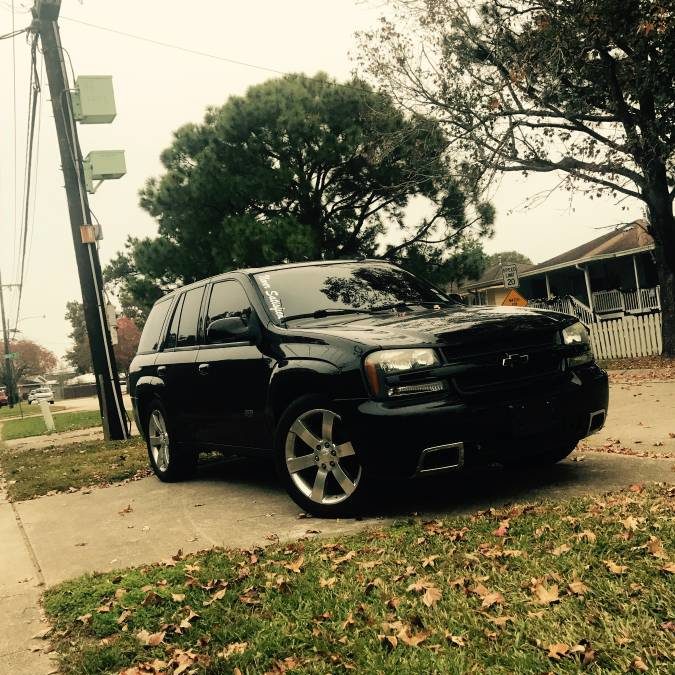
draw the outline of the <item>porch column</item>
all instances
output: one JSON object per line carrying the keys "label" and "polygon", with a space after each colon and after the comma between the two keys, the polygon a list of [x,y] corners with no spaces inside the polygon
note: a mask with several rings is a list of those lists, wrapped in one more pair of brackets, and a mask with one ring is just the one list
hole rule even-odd
{"label": "porch column", "polygon": [[551,299],[552,298],[552,294],[550,284],[549,277],[548,273],[545,273],[545,281],[546,287],[547,299]]}
{"label": "porch column", "polygon": [[584,273],[588,302],[588,306],[591,311],[594,311],[593,304],[590,274],[586,265],[582,268]]}
{"label": "porch column", "polygon": [[641,294],[641,289],[640,287],[638,271],[636,259],[636,255],[633,253],[632,258],[635,278],[637,297],[638,295],[638,306],[641,313],[643,310],[643,306]]}

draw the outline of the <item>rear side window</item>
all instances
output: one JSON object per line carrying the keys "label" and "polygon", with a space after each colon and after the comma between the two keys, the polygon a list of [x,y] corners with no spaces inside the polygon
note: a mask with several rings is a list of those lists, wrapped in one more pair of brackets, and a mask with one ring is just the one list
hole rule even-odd
{"label": "rear side window", "polygon": [[171,322],[164,343],[164,349],[172,349],[176,347],[178,327],[181,314],[181,310],[185,296],[181,295],[176,305]]}
{"label": "rear side window", "polygon": [[190,290],[185,293],[180,318],[176,343],[176,347],[185,347],[192,346],[197,344],[197,336],[199,331],[198,320],[199,322],[201,304],[204,291],[204,286]]}
{"label": "rear side window", "polygon": [[153,307],[148,317],[139,342],[137,353],[145,353],[157,350],[162,328],[171,304],[170,299],[166,298],[156,303]]}

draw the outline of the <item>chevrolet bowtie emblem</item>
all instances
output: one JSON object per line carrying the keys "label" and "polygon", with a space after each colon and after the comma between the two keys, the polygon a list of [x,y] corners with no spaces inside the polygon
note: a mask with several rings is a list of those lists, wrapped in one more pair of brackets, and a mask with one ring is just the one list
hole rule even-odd
{"label": "chevrolet bowtie emblem", "polygon": [[502,358],[502,366],[507,367],[515,367],[524,365],[528,363],[529,359],[529,355],[525,354],[508,354]]}

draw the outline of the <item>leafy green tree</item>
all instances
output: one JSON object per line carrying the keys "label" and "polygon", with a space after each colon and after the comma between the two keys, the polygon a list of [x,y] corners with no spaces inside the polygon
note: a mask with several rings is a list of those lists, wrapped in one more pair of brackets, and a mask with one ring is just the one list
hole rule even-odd
{"label": "leafy green tree", "polygon": [[500,262],[505,263],[533,264],[531,259],[525,255],[517,251],[513,250],[514,251],[504,251],[492,254],[487,256],[486,263],[487,267],[499,264]]}
{"label": "leafy green tree", "polygon": [[[176,131],[172,145],[161,154],[165,174],[148,180],[141,194],[141,205],[158,221],[159,237],[152,239],[131,239],[106,270],[106,279],[114,285],[126,315],[141,318],[162,291],[234,268],[303,260],[383,254],[398,260],[409,246],[420,245],[417,255],[429,255],[437,266],[448,260],[447,253],[467,233],[488,234],[495,214],[489,205],[474,202],[456,183],[444,154],[448,142],[438,124],[418,114],[399,112],[388,95],[374,92],[365,82],[356,79],[342,86],[322,73],[312,78],[292,74],[251,88],[244,97],[231,97],[222,107],[209,109],[202,124],[188,124]],[[408,225],[404,213],[412,198],[426,200],[430,215],[420,223]],[[404,243],[385,250],[381,240],[395,229]]]}
{"label": "leafy green tree", "polygon": [[655,252],[661,287],[665,353],[675,355],[675,221],[672,210],[675,193],[675,117],[673,106],[675,83],[675,5],[672,0],[496,0],[478,3],[468,0],[391,0],[399,9],[398,18],[384,21],[378,29],[362,36],[362,66],[404,107],[424,110],[442,125],[462,166],[462,174],[477,191],[500,172],[558,173],[563,188],[583,191],[595,197],[633,198],[644,202],[649,219],[649,231],[657,243]]}
{"label": "leafy green tree", "polygon": [[81,302],[71,301],[66,304],[66,312],[65,319],[71,323],[71,331],[68,337],[72,340],[73,346],[65,353],[65,360],[73,366],[79,374],[88,373],[92,371],[92,361],[88,336],[86,328],[83,305]]}
{"label": "leafy green tree", "polygon": [[[83,306],[81,302],[73,301],[67,303],[66,319],[71,325],[71,332],[69,336],[73,343],[71,349],[66,352],[65,359],[70,364],[81,374],[92,372],[92,362],[89,339],[87,333]],[[141,334],[134,321],[128,317],[120,316],[117,320],[117,342],[114,346],[117,367],[120,372],[127,371],[137,349]]]}

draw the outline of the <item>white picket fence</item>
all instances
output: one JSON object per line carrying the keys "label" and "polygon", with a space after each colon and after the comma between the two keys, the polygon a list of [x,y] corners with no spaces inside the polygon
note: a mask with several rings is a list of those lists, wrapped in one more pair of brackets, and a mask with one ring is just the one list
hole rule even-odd
{"label": "white picket fence", "polygon": [[626,316],[617,320],[597,321],[588,324],[592,345],[596,358],[603,359],[660,355],[662,351],[662,322],[660,313],[635,316]]}

